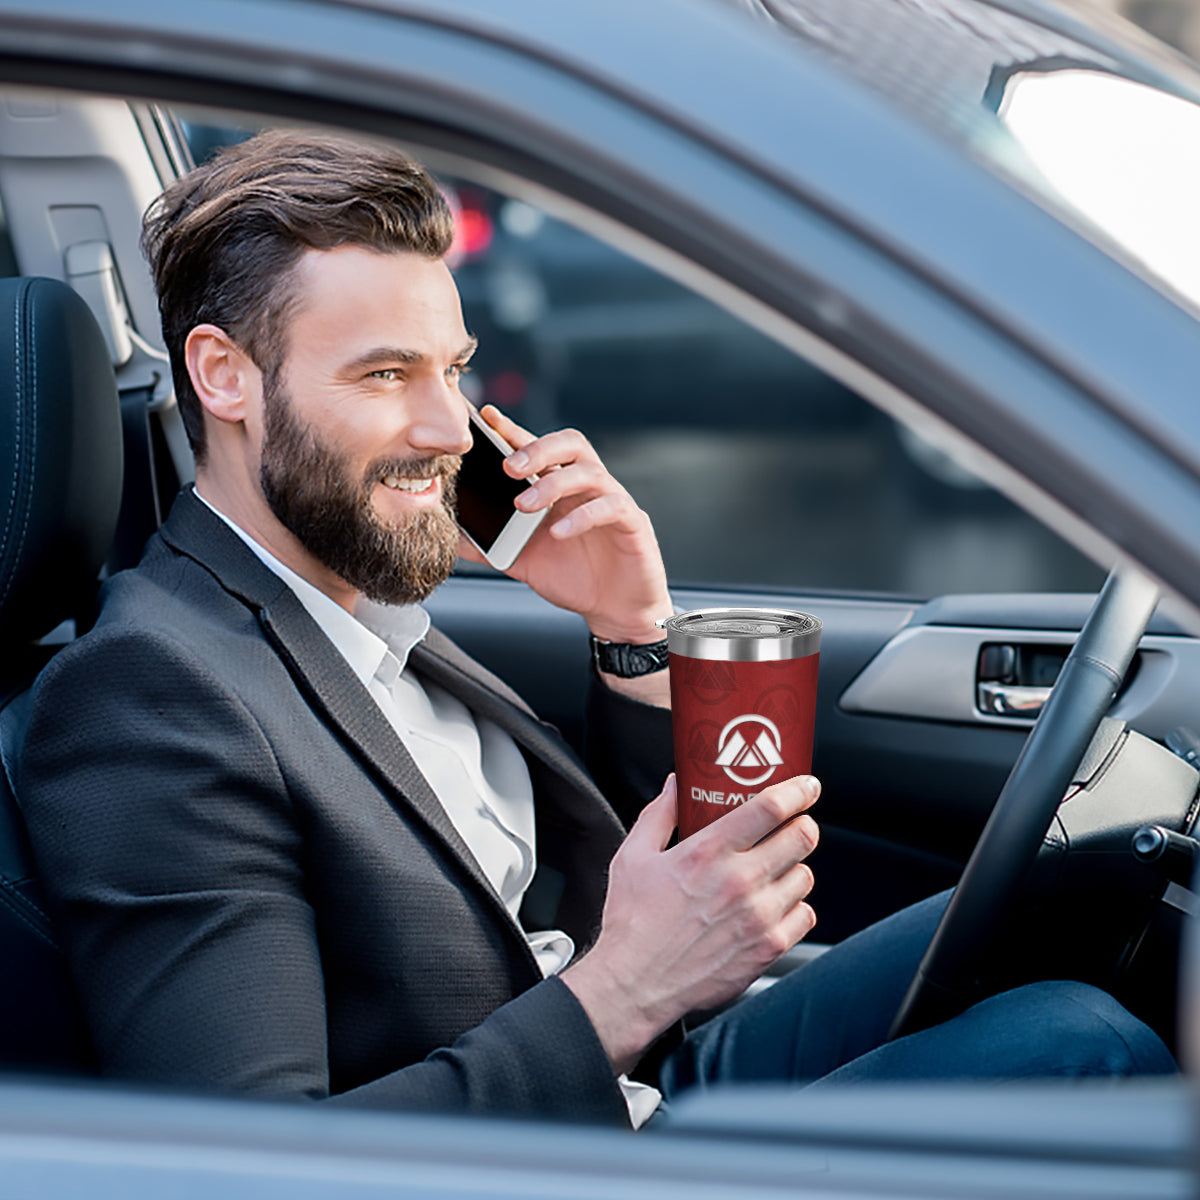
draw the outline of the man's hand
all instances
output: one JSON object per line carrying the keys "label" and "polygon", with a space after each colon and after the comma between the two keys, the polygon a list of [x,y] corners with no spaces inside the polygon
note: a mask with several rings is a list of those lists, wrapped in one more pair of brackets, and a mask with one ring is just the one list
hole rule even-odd
{"label": "man's hand", "polygon": [[670,849],[666,848],[676,824],[676,795],[673,775],[661,795],[647,806],[612,861],[600,935],[590,951],[561,975],[589,1016],[618,1074],[630,1070],[652,1040],[687,1012],[711,1008],[731,1000],[815,926],[815,913],[805,901],[813,885],[813,873],[802,861],[818,843],[817,824],[804,813],[821,791],[817,779],[803,775],[777,784]]}
{"label": "man's hand", "polygon": [[[536,438],[489,404],[480,415],[519,452],[504,460],[507,473],[520,480],[537,473],[539,480],[516,500],[518,509],[529,512],[552,510],[508,572],[555,605],[583,615],[593,635],[609,641],[647,643],[663,637],[653,622],[673,612],[662,559],[649,518],[605,468],[593,447],[581,433],[568,429]],[[464,537],[460,542],[460,555],[472,561],[484,561]]]}

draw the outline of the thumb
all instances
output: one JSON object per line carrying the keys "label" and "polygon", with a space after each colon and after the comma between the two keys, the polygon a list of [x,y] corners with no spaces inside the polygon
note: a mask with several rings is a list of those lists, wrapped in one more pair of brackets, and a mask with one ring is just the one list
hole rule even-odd
{"label": "thumb", "polygon": [[648,850],[659,852],[665,849],[677,825],[677,787],[675,774],[671,773],[667,778],[661,793],[644,808],[625,840]]}

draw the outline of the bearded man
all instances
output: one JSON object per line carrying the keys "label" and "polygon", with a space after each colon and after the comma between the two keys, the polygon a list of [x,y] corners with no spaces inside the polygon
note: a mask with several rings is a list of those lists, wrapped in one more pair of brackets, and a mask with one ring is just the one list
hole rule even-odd
{"label": "bearded man", "polygon": [[[667,672],[593,678],[593,740],[611,786],[606,800],[569,748],[507,688],[430,627],[421,602],[471,550],[452,520],[454,474],[471,437],[459,383],[474,348],[445,259],[452,217],[428,175],[395,149],[323,136],[274,132],[228,150],[170,187],[148,216],[145,230],[180,407],[198,469],[138,567],[111,580],[96,627],[58,656],[38,683],[19,791],[104,1073],[173,1085],[391,1107],[530,1114],[641,1125],[679,1087],[722,1080],[1170,1071],[1174,1065],[1158,1038],[1103,994],[1076,984],[1038,985],[994,998],[942,1027],[881,1047],[888,1023],[940,912],[938,901],[898,915],[683,1040],[674,1031],[683,1015],[727,1002],[812,927],[813,778],[784,780],[679,846],[669,845],[676,820],[670,753]],[[484,415],[519,452],[506,461],[514,478],[540,477],[516,505],[549,514],[510,572],[551,602],[580,614],[600,643],[653,643],[672,604],[651,524],[576,431],[535,438],[491,409]]]}

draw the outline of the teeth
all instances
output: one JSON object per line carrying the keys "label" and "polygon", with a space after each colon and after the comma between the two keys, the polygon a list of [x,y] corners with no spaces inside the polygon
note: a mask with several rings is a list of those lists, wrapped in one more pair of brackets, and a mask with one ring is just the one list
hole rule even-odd
{"label": "teeth", "polygon": [[434,479],[405,479],[394,475],[383,478],[382,483],[386,486],[395,490],[413,493],[420,493],[428,491],[434,484]]}

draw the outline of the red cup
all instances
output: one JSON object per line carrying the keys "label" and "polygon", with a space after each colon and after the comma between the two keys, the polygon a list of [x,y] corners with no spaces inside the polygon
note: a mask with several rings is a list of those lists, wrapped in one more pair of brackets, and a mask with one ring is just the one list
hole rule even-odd
{"label": "red cup", "polygon": [[678,792],[679,836],[685,838],[749,799],[774,782],[811,772],[821,621],[807,613],[762,608],[693,610],[662,621],[668,635],[672,719]]}

